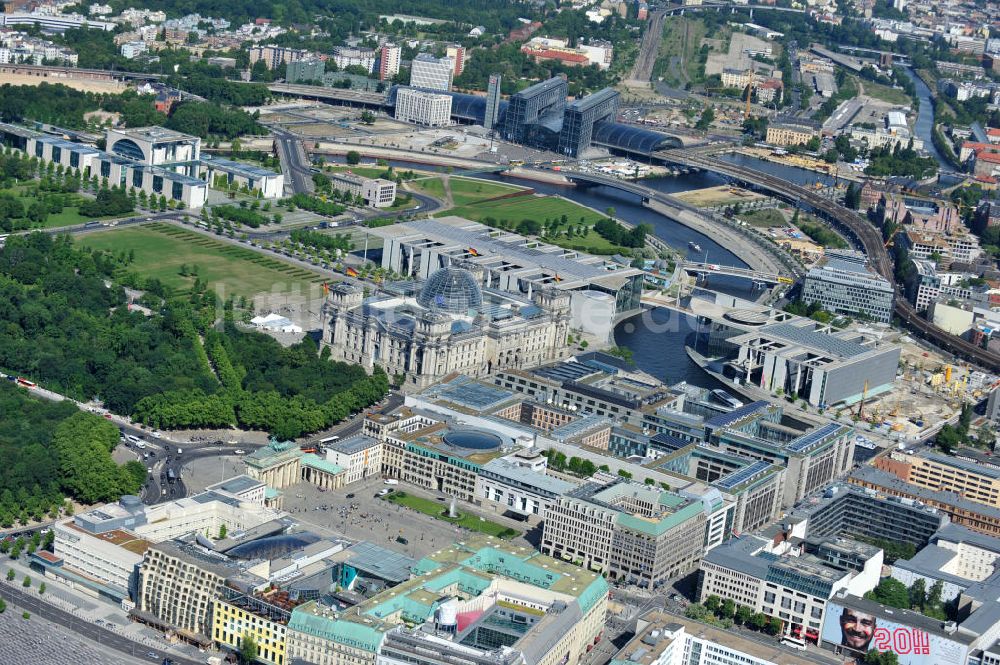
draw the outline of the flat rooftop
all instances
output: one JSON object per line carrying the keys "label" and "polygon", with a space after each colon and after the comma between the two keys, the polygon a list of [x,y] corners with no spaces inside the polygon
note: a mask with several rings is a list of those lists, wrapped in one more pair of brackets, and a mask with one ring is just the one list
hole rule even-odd
{"label": "flat rooftop", "polygon": [[112,130],[127,137],[149,142],[166,142],[189,141],[198,141],[198,137],[162,127],[156,126],[150,126],[146,127],[126,128]]}
{"label": "flat rooftop", "polygon": [[[536,271],[547,270],[559,276],[559,281],[588,280],[611,277],[625,277],[642,274],[640,270],[622,266],[602,258],[548,244],[513,233],[505,232],[456,216],[407,222],[369,230],[386,240],[395,239],[405,242],[427,241],[425,246],[442,251],[464,252],[463,260],[485,267],[507,272],[519,270]],[[471,247],[478,256],[467,252]]]}
{"label": "flat rooftop", "polygon": [[66,526],[71,529],[78,532],[101,540],[122,548],[128,551],[141,556],[151,546],[150,542],[131,532],[119,529],[114,529],[100,533],[92,533],[81,528],[72,522],[68,522]]}

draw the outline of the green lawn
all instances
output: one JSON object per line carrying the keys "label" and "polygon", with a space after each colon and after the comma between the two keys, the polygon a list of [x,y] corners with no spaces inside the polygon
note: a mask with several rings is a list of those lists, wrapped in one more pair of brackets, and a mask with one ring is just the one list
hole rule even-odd
{"label": "green lawn", "polygon": [[[590,227],[605,216],[586,207],[557,196],[524,196],[515,198],[484,202],[456,207],[443,213],[445,215],[455,215],[476,221],[482,221],[489,216],[497,221],[506,220],[512,228],[527,218],[543,223],[547,219],[556,220],[566,216],[569,225],[583,224]],[[544,240],[563,247],[578,247],[584,251],[603,253],[620,248],[607,241],[591,229],[585,237],[559,235]]]}
{"label": "green lawn", "polygon": [[902,90],[868,81],[864,81],[862,84],[864,88],[864,93],[868,96],[892,104],[904,106],[908,106],[912,104],[910,97]]}
{"label": "green lawn", "polygon": [[770,227],[787,225],[787,220],[778,209],[762,209],[741,213],[739,217],[753,226],[769,228]]}
{"label": "green lawn", "polygon": [[459,518],[451,518],[445,515],[448,504],[410,495],[403,492],[396,491],[388,495],[384,498],[393,503],[404,506],[435,518],[472,530],[506,539],[511,539],[521,535],[519,531],[473,515],[461,514]]}
{"label": "green lawn", "polygon": [[339,173],[349,171],[359,176],[371,178],[376,178],[382,175],[386,171],[388,167],[372,166],[335,166],[330,168],[332,172]]}
{"label": "green lawn", "polygon": [[[456,206],[460,207],[512,193],[526,189],[525,188],[512,185],[477,179],[458,177],[450,177],[449,183],[453,201]],[[419,192],[440,199],[446,198],[442,178],[427,178],[411,182],[410,187]]]}
{"label": "green lawn", "polygon": [[[45,222],[31,228],[55,228],[83,224],[88,222],[114,218],[116,216],[106,217],[89,217],[79,214],[79,206],[66,206],[61,213],[49,214]],[[13,194],[18,198],[26,211],[37,197],[24,195],[25,187],[4,190],[1,194]],[[84,199],[79,195],[74,195],[79,199]]]}
{"label": "green lawn", "polygon": [[311,287],[318,288],[327,279],[318,274],[235,244],[213,238],[197,232],[166,224],[155,223],[142,226],[117,230],[96,232],[78,241],[87,247],[115,252],[134,250],[134,261],[129,269],[145,277],[156,277],[176,293],[190,289],[195,277],[180,276],[179,272],[182,264],[198,267],[200,277],[225,297],[232,295],[251,297],[260,293],[283,292],[298,289],[306,295]]}

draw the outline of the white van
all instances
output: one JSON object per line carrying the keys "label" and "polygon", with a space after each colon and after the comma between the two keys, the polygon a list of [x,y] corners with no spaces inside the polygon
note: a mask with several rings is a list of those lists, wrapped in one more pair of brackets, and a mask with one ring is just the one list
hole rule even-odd
{"label": "white van", "polygon": [[385,485],[398,485],[399,481],[396,479],[385,479],[384,482]]}

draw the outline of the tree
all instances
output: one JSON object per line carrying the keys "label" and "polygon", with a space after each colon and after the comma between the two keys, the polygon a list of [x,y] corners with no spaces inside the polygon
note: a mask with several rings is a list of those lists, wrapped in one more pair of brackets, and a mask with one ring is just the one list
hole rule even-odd
{"label": "tree", "polygon": [[38,590],[40,594],[44,594],[46,591],[46,585],[43,581],[43,583],[41,583]]}
{"label": "tree", "polygon": [[258,656],[258,646],[253,636],[248,633],[244,633],[242,637],[239,649],[239,654],[241,662],[247,665],[255,662]]}
{"label": "tree", "polygon": [[7,581],[13,581],[15,578],[16,573],[13,569],[9,569],[6,576]]}
{"label": "tree", "polygon": [[359,164],[361,160],[361,156],[359,152],[354,150],[346,152],[346,160],[347,164],[354,165]]}
{"label": "tree", "polygon": [[758,612],[752,615],[749,621],[750,627],[758,631],[764,630],[768,623],[768,618],[765,614]]}
{"label": "tree", "polygon": [[866,593],[864,597],[888,606],[903,609],[910,609],[910,596],[909,589],[901,582],[892,577],[888,577],[881,580],[875,589]]}
{"label": "tree", "polygon": [[783,628],[783,624],[782,620],[776,617],[770,617],[767,623],[766,630],[770,635],[777,635],[781,633]]}
{"label": "tree", "polygon": [[740,625],[746,625],[750,620],[753,615],[753,611],[750,607],[743,605],[739,605],[737,608],[735,618],[735,622]]}
{"label": "tree", "polygon": [[721,598],[717,595],[713,594],[708,596],[705,600],[704,605],[706,609],[713,613],[717,613],[721,605]]}
{"label": "tree", "polygon": [[221,524],[219,528],[218,536],[218,540],[222,540],[226,538],[227,534],[227,528],[225,524]]}
{"label": "tree", "polygon": [[924,578],[917,578],[917,580],[913,583],[909,589],[909,598],[910,608],[922,612],[926,604],[927,600],[926,582]]}
{"label": "tree", "polygon": [[6,610],[6,603],[3,598],[0,598],[0,614],[3,614]]}
{"label": "tree", "polygon": [[22,586],[26,588],[30,587],[32,583],[30,576],[26,575],[23,579]]}
{"label": "tree", "polygon": [[731,619],[735,616],[736,610],[735,602],[731,599],[728,598],[723,601],[719,611],[720,618]]}

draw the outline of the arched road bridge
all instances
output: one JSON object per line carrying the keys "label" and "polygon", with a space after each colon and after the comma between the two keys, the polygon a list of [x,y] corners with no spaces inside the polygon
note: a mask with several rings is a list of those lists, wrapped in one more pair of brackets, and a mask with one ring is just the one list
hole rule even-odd
{"label": "arched road bridge", "polygon": [[849,235],[865,252],[873,268],[892,284],[896,292],[894,314],[917,335],[930,341],[940,348],[959,357],[976,363],[994,372],[1000,371],[1000,356],[947,332],[920,316],[901,292],[895,281],[893,266],[880,231],[871,223],[856,212],[848,209],[816,192],[769,174],[725,161],[698,150],[669,150],[655,153],[654,157],[672,164],[695,167],[721,174],[754,187],[765,190],[796,205],[805,205],[824,219]]}

